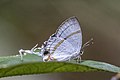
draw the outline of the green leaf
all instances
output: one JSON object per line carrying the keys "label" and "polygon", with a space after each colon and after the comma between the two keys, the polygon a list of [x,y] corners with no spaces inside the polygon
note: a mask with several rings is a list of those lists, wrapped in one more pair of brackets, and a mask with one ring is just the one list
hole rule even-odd
{"label": "green leaf", "polygon": [[23,61],[20,60],[20,56],[12,56],[4,57],[0,57],[0,77],[14,76],[21,75],[36,74],[50,73],[55,72],[90,72],[94,71],[95,72],[102,71],[106,71],[115,73],[119,73],[120,71],[120,67],[115,66],[107,63],[96,61],[89,60],[85,60],[80,63],[76,63],[75,61],[67,62],[42,62],[42,58],[36,55],[32,54],[28,54],[24,56],[23,57]]}

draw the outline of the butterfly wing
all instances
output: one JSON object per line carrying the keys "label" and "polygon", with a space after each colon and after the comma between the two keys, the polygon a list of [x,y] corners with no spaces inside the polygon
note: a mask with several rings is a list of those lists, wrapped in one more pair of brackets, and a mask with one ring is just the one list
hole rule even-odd
{"label": "butterfly wing", "polygon": [[56,32],[56,35],[59,37],[61,37],[68,41],[71,45],[72,43],[72,45],[76,50],[80,51],[82,43],[82,34],[81,30],[80,25],[76,17],[70,17],[70,18],[64,21],[59,27]]}
{"label": "butterfly wing", "polygon": [[64,52],[64,56],[65,54],[69,54],[69,55],[75,52],[76,51],[78,51],[78,54],[81,48],[82,42],[82,35],[80,26],[78,21],[76,17],[70,17],[70,18],[64,21],[59,27],[55,33],[51,36],[50,37],[46,43],[45,44],[44,49],[45,49],[51,53],[49,54],[56,54],[60,53],[59,54]]}

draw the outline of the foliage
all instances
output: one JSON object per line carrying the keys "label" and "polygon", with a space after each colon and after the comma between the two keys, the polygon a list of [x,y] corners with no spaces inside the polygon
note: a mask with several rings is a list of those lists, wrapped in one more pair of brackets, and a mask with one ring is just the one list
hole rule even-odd
{"label": "foliage", "polygon": [[120,68],[116,66],[106,63],[102,62],[89,60],[85,60],[80,63],[76,63],[75,61],[67,62],[42,62],[42,58],[36,55],[32,54],[28,54],[23,56],[23,62],[20,58],[20,56],[12,56],[4,57],[0,57],[0,77],[14,76],[21,75],[36,74],[50,73],[55,72],[90,72],[95,71],[93,72],[102,71],[106,71],[115,73],[119,73],[120,72]]}

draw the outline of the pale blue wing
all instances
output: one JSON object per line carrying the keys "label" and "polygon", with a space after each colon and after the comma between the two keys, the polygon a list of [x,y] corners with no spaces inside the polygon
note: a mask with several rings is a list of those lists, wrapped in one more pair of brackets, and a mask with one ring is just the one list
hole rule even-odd
{"label": "pale blue wing", "polygon": [[56,36],[63,38],[69,42],[71,45],[72,43],[72,45],[76,50],[80,51],[82,43],[82,34],[81,30],[80,25],[76,17],[70,17],[70,18],[66,20],[60,25],[55,34],[56,34]]}
{"label": "pale blue wing", "polygon": [[68,19],[63,22],[59,27],[56,32],[57,33],[55,33],[51,36],[50,37],[46,42],[44,46],[44,49],[48,51],[52,54],[54,53],[54,54],[58,53],[63,52],[66,54],[71,54],[76,51],[77,51],[79,52],[81,48],[82,42],[82,35],[80,26],[78,20],[77,21],[76,17],[72,17]]}
{"label": "pale blue wing", "polygon": [[56,44],[58,45],[55,45],[53,51],[52,49],[53,53],[52,51],[53,54],[62,55],[62,54],[65,55],[65,54],[68,55],[69,54],[70,55],[75,52],[76,52],[76,50],[71,43],[66,40],[62,38],[61,39],[59,38],[56,38],[61,40]]}
{"label": "pale blue wing", "polygon": [[55,34],[59,37],[65,38],[72,33],[73,33],[79,30],[81,31],[81,29],[78,21],[76,17],[71,17],[67,19],[57,28],[59,29],[57,29]]}

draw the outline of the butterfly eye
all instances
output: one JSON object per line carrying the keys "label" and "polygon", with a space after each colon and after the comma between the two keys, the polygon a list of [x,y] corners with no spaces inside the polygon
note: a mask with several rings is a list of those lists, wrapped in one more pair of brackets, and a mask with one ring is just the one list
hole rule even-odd
{"label": "butterfly eye", "polygon": [[49,59],[44,59],[45,62],[49,61],[47,60]]}
{"label": "butterfly eye", "polygon": [[46,55],[49,54],[49,53],[50,52],[46,51],[42,54]]}

